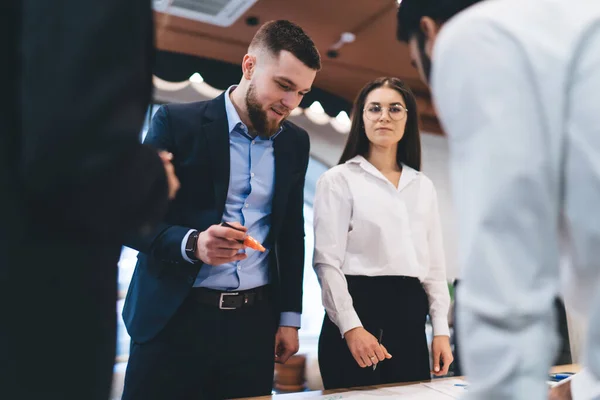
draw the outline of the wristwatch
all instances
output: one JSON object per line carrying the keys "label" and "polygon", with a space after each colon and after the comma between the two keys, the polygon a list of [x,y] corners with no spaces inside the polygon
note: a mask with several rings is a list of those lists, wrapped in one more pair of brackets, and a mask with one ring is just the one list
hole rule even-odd
{"label": "wristwatch", "polygon": [[193,231],[189,236],[186,243],[185,248],[185,252],[188,258],[192,260],[197,261],[198,260],[196,256],[197,244],[199,235],[199,231]]}

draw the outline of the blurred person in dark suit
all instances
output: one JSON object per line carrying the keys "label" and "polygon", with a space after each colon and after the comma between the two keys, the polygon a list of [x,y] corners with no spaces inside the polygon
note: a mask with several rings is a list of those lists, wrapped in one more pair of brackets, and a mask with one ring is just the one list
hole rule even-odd
{"label": "blurred person in dark suit", "polygon": [[0,25],[4,64],[7,68],[0,105],[0,190],[2,201],[0,213],[0,392],[3,399],[108,399],[115,351],[117,267],[122,243],[128,235],[143,233],[163,216],[179,185],[167,152],[160,154],[139,142],[140,131],[151,94],[151,61],[153,49],[153,29],[150,2],[146,0],[118,1],[59,0],[53,1],[23,0],[2,5]]}

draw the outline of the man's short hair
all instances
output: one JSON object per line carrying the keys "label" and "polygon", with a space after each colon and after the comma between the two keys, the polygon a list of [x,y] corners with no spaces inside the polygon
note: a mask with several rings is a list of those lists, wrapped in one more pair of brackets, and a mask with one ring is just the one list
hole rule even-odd
{"label": "man's short hair", "polygon": [[483,0],[403,0],[399,6],[397,16],[397,37],[399,41],[408,42],[411,37],[421,31],[420,26],[421,19],[426,16],[440,23],[444,23],[458,13]]}
{"label": "man's short hair", "polygon": [[320,55],[312,39],[305,33],[301,27],[287,20],[277,20],[268,22],[261,26],[250,43],[250,50],[257,48],[264,48],[272,54],[278,56],[280,52],[284,50],[291,53],[308,67],[314,70],[320,70],[321,66],[321,60]]}

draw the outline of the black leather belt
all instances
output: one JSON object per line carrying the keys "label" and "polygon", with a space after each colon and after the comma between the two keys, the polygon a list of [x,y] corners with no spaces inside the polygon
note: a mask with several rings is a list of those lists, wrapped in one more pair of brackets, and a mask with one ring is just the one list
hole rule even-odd
{"label": "black leather belt", "polygon": [[268,291],[268,285],[244,291],[225,292],[204,288],[193,288],[191,294],[192,298],[200,303],[217,307],[223,310],[233,310],[245,307],[250,307],[263,300],[267,297]]}

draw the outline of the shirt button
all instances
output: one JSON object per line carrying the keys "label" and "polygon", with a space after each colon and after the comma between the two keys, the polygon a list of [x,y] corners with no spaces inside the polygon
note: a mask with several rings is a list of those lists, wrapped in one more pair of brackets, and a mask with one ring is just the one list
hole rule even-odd
{"label": "shirt button", "polygon": [[249,206],[247,203],[243,206],[246,208],[250,207]]}
{"label": "shirt button", "polygon": [[252,177],[256,176],[255,175],[253,172],[249,175]]}
{"label": "shirt button", "polygon": [[255,143],[255,141],[253,141],[252,140],[251,145],[254,145]]}
{"label": "shirt button", "polygon": [[239,270],[240,272],[242,268],[239,264],[237,267],[238,272]]}

